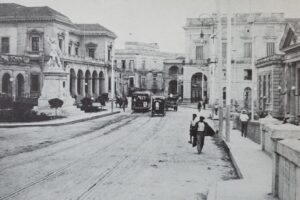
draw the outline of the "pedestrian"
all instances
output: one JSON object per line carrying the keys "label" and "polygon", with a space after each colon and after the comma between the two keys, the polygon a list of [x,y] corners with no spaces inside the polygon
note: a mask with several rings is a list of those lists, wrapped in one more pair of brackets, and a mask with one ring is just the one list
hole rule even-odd
{"label": "pedestrian", "polygon": [[218,103],[215,103],[214,107],[214,111],[215,115],[218,115]]}
{"label": "pedestrian", "polygon": [[[125,112],[126,105],[125,98],[122,100],[122,104],[123,112]],[[120,106],[121,108],[121,105]]]}
{"label": "pedestrian", "polygon": [[199,113],[201,111],[201,107],[202,107],[201,101],[199,101],[197,106],[198,110]]}
{"label": "pedestrian", "polygon": [[207,99],[205,95],[203,98],[203,110],[207,109],[206,108]]}
{"label": "pedestrian", "polygon": [[246,109],[245,111],[244,109],[240,115],[241,127],[241,136],[247,137],[247,127],[249,119],[249,117],[246,113]]}
{"label": "pedestrian", "polygon": [[190,138],[189,143],[191,144],[193,143],[193,139],[196,135],[197,129],[196,124],[197,126],[197,115],[195,114],[192,115],[192,120],[190,124]]}
{"label": "pedestrian", "polygon": [[128,100],[126,96],[125,95],[125,99],[124,100],[126,108],[128,107]]}
{"label": "pedestrian", "polygon": [[198,150],[198,153],[201,153],[204,145],[205,137],[206,136],[213,136],[215,135],[215,131],[210,127],[208,123],[204,121],[206,117],[200,116],[200,120],[197,123],[197,129],[196,138],[194,138],[193,145],[193,147],[197,145],[197,141],[200,142],[200,146],[197,146]]}

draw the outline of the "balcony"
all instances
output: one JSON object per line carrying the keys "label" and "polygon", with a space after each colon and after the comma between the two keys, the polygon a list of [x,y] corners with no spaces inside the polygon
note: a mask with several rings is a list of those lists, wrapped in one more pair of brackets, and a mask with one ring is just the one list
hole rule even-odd
{"label": "balcony", "polygon": [[1,64],[10,65],[28,65],[28,64],[30,60],[28,56],[8,55],[10,54],[0,54],[0,62]]}
{"label": "balcony", "polygon": [[75,55],[63,54],[62,59],[65,61],[80,63],[84,63],[98,65],[111,64],[111,61],[105,62],[105,60],[103,59],[98,59],[85,56],[79,56]]}

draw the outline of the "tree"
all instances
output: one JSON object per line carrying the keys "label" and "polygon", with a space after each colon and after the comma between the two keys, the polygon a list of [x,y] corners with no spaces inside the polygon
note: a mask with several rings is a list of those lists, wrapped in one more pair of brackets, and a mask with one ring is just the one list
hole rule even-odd
{"label": "tree", "polygon": [[50,108],[55,108],[55,114],[57,117],[57,109],[61,107],[62,107],[63,103],[64,103],[63,100],[62,100],[58,98],[55,98],[51,99],[47,102],[49,102]]}

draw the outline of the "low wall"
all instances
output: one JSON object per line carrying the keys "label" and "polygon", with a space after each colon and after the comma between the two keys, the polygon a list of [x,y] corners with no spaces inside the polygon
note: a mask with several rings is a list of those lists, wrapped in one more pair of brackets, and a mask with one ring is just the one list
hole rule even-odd
{"label": "low wall", "polygon": [[272,175],[273,179],[272,192],[274,197],[278,197],[281,200],[299,200],[300,198],[300,144],[300,140],[292,139],[288,139],[277,142],[276,148],[273,154],[274,155],[273,162],[273,173]]}

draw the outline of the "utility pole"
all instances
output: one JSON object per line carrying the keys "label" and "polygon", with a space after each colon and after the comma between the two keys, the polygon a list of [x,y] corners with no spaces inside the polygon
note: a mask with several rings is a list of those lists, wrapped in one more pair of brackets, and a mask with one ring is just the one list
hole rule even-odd
{"label": "utility pole", "polygon": [[217,8],[217,22],[218,20],[217,29],[217,55],[218,61],[217,74],[216,72],[218,83],[216,88],[218,88],[216,92],[216,96],[219,96],[218,110],[219,118],[219,136],[222,140],[223,138],[223,100],[222,95],[223,97],[222,82],[222,70],[223,66],[222,51],[222,18],[220,8],[221,10],[220,4],[220,0],[216,0]]}
{"label": "utility pole", "polygon": [[230,119],[231,101],[231,78],[232,80],[231,72],[231,63],[232,45],[232,41],[231,36],[232,38],[232,24],[231,20],[232,16],[231,11],[231,0],[227,0],[228,7],[227,16],[227,54],[226,77],[226,130],[225,134],[226,138],[225,138],[228,143],[230,140]]}
{"label": "utility pole", "polygon": [[111,112],[113,112],[113,108],[114,92],[115,92],[114,89],[115,89],[114,84],[115,80],[113,79],[115,79],[114,74],[114,53],[113,48],[114,50],[112,43],[109,47],[111,52],[110,55],[111,53],[110,57],[111,65]]}
{"label": "utility pole", "polygon": [[254,52],[255,43],[254,26],[254,14],[252,14],[252,18],[251,21],[252,25],[251,29],[252,43],[251,61],[252,77],[252,81],[251,100],[251,120],[254,120],[254,99],[256,83],[255,82],[255,62],[254,64],[255,56],[255,50]]}

